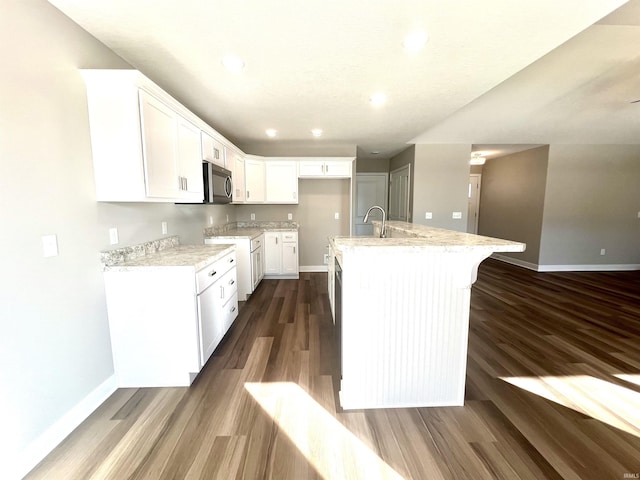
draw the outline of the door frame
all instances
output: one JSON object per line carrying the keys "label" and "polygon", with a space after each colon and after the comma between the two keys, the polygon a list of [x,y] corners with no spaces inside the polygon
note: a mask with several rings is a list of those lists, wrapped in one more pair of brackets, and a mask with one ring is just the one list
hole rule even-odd
{"label": "door frame", "polygon": [[391,175],[399,172],[406,169],[407,171],[407,195],[406,200],[407,222],[411,223],[412,216],[411,207],[411,164],[406,164],[389,172],[388,194],[387,197],[388,197],[389,209],[387,210],[390,218],[391,210],[390,211],[391,201]]}
{"label": "door frame", "polygon": [[[477,193],[476,212],[474,234],[478,234],[479,218],[480,202],[481,184],[481,180],[482,174],[477,173],[469,174],[469,178],[473,177],[477,177],[477,186],[478,184]],[[469,188],[471,188],[471,182],[469,182]]]}

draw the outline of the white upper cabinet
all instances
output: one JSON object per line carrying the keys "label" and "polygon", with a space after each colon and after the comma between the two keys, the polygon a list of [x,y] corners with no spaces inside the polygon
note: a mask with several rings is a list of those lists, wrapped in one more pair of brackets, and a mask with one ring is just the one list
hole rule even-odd
{"label": "white upper cabinet", "polygon": [[244,155],[240,151],[228,146],[225,146],[225,156],[227,167],[232,173],[233,192],[232,197],[232,203],[236,204],[245,202],[245,197],[246,193],[245,188],[245,160]]}
{"label": "white upper cabinet", "polygon": [[265,199],[265,162],[260,159],[245,157],[245,182],[246,192],[245,199],[246,203],[264,203]]}
{"label": "white upper cabinet", "polygon": [[278,161],[266,160],[265,165],[266,197],[265,203],[290,204],[298,204],[298,165],[296,161]]}
{"label": "white upper cabinet", "polygon": [[178,178],[179,180],[180,198],[193,201],[199,201],[203,199],[203,182],[200,134],[200,129],[182,117],[178,117],[177,163]]}
{"label": "white upper cabinet", "polygon": [[176,159],[177,137],[177,119],[175,113],[163,103],[144,91],[140,91],[140,114],[142,137],[142,152],[144,163],[146,191],[147,196],[157,198],[177,198],[179,194],[179,179]]}
{"label": "white upper cabinet", "polygon": [[328,158],[300,159],[299,164],[299,178],[350,178],[352,174],[352,166],[353,158],[345,157],[347,158]]}
{"label": "white upper cabinet", "polygon": [[228,164],[229,160],[225,161],[225,151],[222,143],[217,140],[206,132],[202,131],[201,135],[202,147],[202,159],[226,168],[230,169]]}
{"label": "white upper cabinet", "polygon": [[97,201],[150,202],[198,202],[203,200],[202,161],[200,130],[205,124],[151,81],[135,70],[83,70],[82,74],[86,82],[89,120]]}

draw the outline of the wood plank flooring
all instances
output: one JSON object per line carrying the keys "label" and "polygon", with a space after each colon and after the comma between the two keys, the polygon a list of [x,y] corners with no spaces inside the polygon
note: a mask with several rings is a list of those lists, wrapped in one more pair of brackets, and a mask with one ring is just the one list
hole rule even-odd
{"label": "wood plank flooring", "polygon": [[301,274],[300,280],[265,280],[242,309],[236,322],[191,388],[119,389],[26,478],[30,479],[329,479],[612,479],[635,478],[640,474],[640,272],[594,273],[535,273],[488,259],[483,263],[472,291],[466,398],[465,407],[352,411],[342,411],[337,405],[336,351],[326,289],[326,274]]}

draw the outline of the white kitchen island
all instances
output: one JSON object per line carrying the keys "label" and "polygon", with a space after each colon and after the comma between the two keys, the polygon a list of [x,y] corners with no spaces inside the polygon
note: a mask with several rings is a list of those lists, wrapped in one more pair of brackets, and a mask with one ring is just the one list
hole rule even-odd
{"label": "white kitchen island", "polygon": [[[330,237],[330,267],[335,257],[342,270],[341,309],[340,313],[341,361],[340,402],[343,409],[420,407],[464,405],[464,398],[471,286],[475,282],[479,264],[494,252],[523,252],[526,244],[401,222],[387,222],[387,238],[363,237]],[[333,274],[335,268],[329,268],[329,286],[332,308],[336,309]],[[380,223],[374,222],[377,232]]]}

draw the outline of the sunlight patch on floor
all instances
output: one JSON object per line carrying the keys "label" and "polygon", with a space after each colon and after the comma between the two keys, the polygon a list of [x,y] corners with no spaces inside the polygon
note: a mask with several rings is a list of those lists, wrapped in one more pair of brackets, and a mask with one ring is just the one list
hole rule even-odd
{"label": "sunlight patch on floor", "polygon": [[640,385],[640,375],[635,374],[614,374],[614,376],[620,379],[633,384]]}
{"label": "sunlight patch on floor", "polygon": [[633,435],[640,437],[640,393],[618,385],[587,375],[569,376],[513,377],[499,377],[504,381],[542,397],[596,419]]}
{"label": "sunlight patch on floor", "polygon": [[245,388],[265,411],[285,433],[324,479],[343,479],[350,478],[403,480],[402,477],[304,391],[299,385],[289,382],[275,382],[273,383],[245,383]]}

